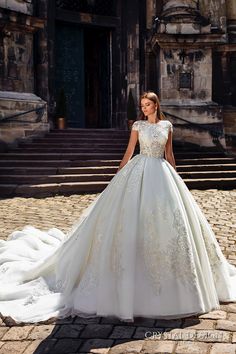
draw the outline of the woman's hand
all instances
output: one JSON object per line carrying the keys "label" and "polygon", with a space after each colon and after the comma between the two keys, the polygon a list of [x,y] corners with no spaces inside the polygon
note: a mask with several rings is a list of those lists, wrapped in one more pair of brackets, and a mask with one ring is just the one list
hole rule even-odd
{"label": "woman's hand", "polygon": [[132,130],[130,136],[127,148],[125,153],[120,163],[119,167],[117,171],[118,172],[123,168],[130,159],[132,156],[134,152],[135,147],[138,140],[138,131],[134,130]]}
{"label": "woman's hand", "polygon": [[168,138],[165,148],[165,156],[166,160],[170,163],[175,170],[176,170],[176,165],[174,156],[173,152],[172,143],[172,131],[169,131]]}

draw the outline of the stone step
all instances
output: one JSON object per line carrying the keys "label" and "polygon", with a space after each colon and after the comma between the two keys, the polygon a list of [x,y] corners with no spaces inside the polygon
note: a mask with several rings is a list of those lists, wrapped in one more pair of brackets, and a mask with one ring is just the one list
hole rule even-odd
{"label": "stone step", "polygon": [[110,181],[114,175],[114,173],[112,174],[86,174],[58,175],[4,175],[0,175],[0,184],[20,184],[18,185],[27,184],[38,184],[61,183],[78,182],[97,181],[101,182],[106,181]]}
{"label": "stone step", "polygon": [[0,159],[27,160],[68,160],[72,161],[77,160],[103,159],[110,159],[112,160],[117,159],[121,159],[124,153],[69,153],[33,153],[29,152],[25,153],[26,152],[18,153],[10,152],[5,154],[4,153],[0,153]]}
{"label": "stone step", "polygon": [[44,197],[58,195],[67,195],[83,193],[99,193],[103,191],[109,182],[107,181],[97,181],[93,182],[77,182],[56,184],[56,183],[38,185],[26,184],[22,185],[12,184],[0,184],[0,197],[11,197],[15,196],[32,197]]}
{"label": "stone step", "polygon": [[56,133],[52,131],[53,132],[47,133],[45,134],[45,138],[59,138],[63,139],[76,138],[84,138],[91,139],[91,141],[94,137],[99,138],[129,138],[130,134],[129,132],[123,131],[118,131],[98,132],[89,132],[91,131],[82,132],[67,134],[60,133]]}
{"label": "stone step", "polygon": [[11,150],[11,153],[28,154],[28,153],[43,154],[43,153],[52,154],[56,152],[58,154],[75,154],[88,153],[92,154],[97,153],[115,153],[124,154],[125,148],[120,147],[120,146],[108,148],[104,149],[103,147],[89,147],[83,148],[85,147],[78,148],[74,148],[68,147],[70,148],[64,147],[56,148],[49,146],[50,147],[36,148],[33,146],[30,147],[21,149],[17,149]]}
{"label": "stone step", "polygon": [[115,132],[113,133],[125,132],[129,133],[129,131],[127,130],[117,130],[117,128],[69,128],[67,129],[62,130],[58,129],[54,129],[50,131],[50,134],[54,133],[55,134],[65,134],[65,135],[77,133],[94,133],[99,134],[97,133],[102,133]]}
{"label": "stone step", "polygon": [[26,176],[33,175],[57,175],[64,174],[62,175],[75,174],[107,174],[114,173],[116,172],[118,167],[118,162],[116,166],[102,166],[80,167],[53,167],[28,167],[30,166],[22,167],[1,167],[0,171],[0,175],[28,175]]}
{"label": "stone step", "polygon": [[236,163],[228,163],[224,164],[214,164],[196,165],[179,165],[177,166],[178,170],[178,172],[191,171],[217,171],[232,170],[236,170]]}
{"label": "stone step", "polygon": [[72,167],[85,166],[83,167],[92,166],[101,166],[105,165],[110,166],[118,166],[120,162],[120,160],[79,160],[74,161],[64,160],[13,160],[8,159],[4,160],[0,160],[0,167],[32,167],[30,166],[39,167]]}
{"label": "stone step", "polygon": [[184,179],[200,179],[219,178],[235,178],[235,188],[236,186],[236,170],[234,171],[227,170],[223,171],[192,171],[180,172],[177,166],[177,170],[180,176]]}
{"label": "stone step", "polygon": [[194,159],[196,158],[190,159],[176,159],[177,166],[178,165],[198,165],[223,164],[231,164],[236,163],[236,158],[234,157],[225,157],[213,158],[209,157],[211,158],[200,158]]}
{"label": "stone step", "polygon": [[[81,137],[77,138],[69,137],[65,139],[60,138],[56,137],[50,137],[46,138],[44,137],[40,138],[36,138],[31,141],[31,143],[42,144],[72,144],[70,145],[79,144],[113,144],[111,145],[123,143],[121,144],[127,144],[128,142],[128,138],[124,137],[116,138],[114,139],[109,136],[105,138],[103,137],[99,138],[95,137],[89,139],[87,138]],[[23,146],[27,144],[27,142],[21,142],[20,144],[24,145]]]}
{"label": "stone step", "polygon": [[[123,157],[123,153],[79,153],[42,153],[20,152],[18,153],[10,152],[8,153],[0,153],[0,160],[26,160],[24,161],[31,160],[43,160],[41,161],[50,160],[67,160],[71,161],[80,160],[119,160]],[[214,164],[219,163],[223,164],[228,163],[232,163],[236,162],[236,157],[213,157],[191,158],[193,159],[179,157],[177,156],[176,160],[177,164],[189,165],[190,164],[202,164],[200,165],[207,164]]]}
{"label": "stone step", "polygon": [[[97,174],[108,173],[115,173],[119,165],[119,161],[115,161],[114,166],[108,165],[107,166],[102,164],[99,167],[98,165],[92,166],[70,167],[57,166],[58,161],[54,161],[56,166],[41,166],[36,167],[32,166],[33,162],[32,160],[31,166],[28,166],[28,161],[26,161],[26,166],[13,166],[1,167],[0,171],[0,175],[7,175],[5,174],[14,175],[44,175],[67,174],[89,174],[93,173]],[[214,165],[178,165],[177,168],[179,173],[185,172],[208,171],[236,171],[236,164],[223,164],[219,165],[218,164]],[[16,161],[19,162],[25,162],[23,161]],[[91,161],[94,165],[94,161]],[[45,161],[48,163],[49,161]]]}
{"label": "stone step", "polygon": [[[116,172],[120,161],[115,161],[114,166],[105,165],[97,166],[99,165],[93,166],[74,167],[52,166],[44,166],[46,167],[38,166],[28,166],[28,162],[25,166],[15,166],[1,167],[0,171],[0,175],[30,175],[52,175],[91,174],[111,174]],[[178,165],[177,169],[180,174],[185,173],[192,173],[200,171],[207,172],[219,172],[236,171],[236,164],[223,164],[219,165],[217,164],[215,165]]]}
{"label": "stone step", "polygon": [[[46,147],[41,149],[32,147],[28,149],[15,149],[10,153],[29,154],[45,154],[43,153],[50,154],[55,154],[53,153],[62,154],[99,154],[97,153],[106,154],[116,153],[122,155],[120,158],[124,155],[125,150],[125,146],[123,148],[119,146],[106,149],[99,147],[74,148],[53,148],[50,146],[51,147],[47,148]],[[216,157],[222,158],[223,156],[221,154],[217,154],[199,153],[195,155],[194,153],[182,153],[178,152],[174,154],[176,159],[185,158],[193,158],[197,155],[198,159],[202,158],[211,157],[217,158]],[[138,153],[138,150],[136,150],[136,153]]]}
{"label": "stone step", "polygon": [[[86,135],[76,136],[70,135],[60,136],[51,132],[48,134],[41,137],[35,137],[31,142],[38,143],[65,143],[73,143],[71,144],[78,143],[96,143],[96,142],[104,144],[105,143],[109,143],[114,144],[120,141],[127,143],[130,135],[126,135],[122,134],[118,135],[115,139],[109,134],[105,136],[93,135],[95,136]],[[173,141],[173,145],[175,149],[182,151],[198,151],[211,152],[218,151],[216,147],[212,146],[212,147],[191,146],[183,145],[178,142]],[[26,142],[22,142],[19,144],[23,144]]]}
{"label": "stone step", "polygon": [[[55,146],[51,144],[50,145],[46,144],[41,147],[38,145],[36,146],[32,144],[31,145],[25,146],[22,148],[11,149],[11,153],[17,153],[22,154],[35,153],[40,154],[45,153],[49,154],[54,152],[63,154],[64,153],[70,154],[81,153],[99,153],[97,152],[106,153],[119,153],[124,154],[126,149],[126,145],[121,144],[116,146],[112,145],[106,146],[92,145],[88,145],[84,146],[81,144],[77,145],[80,147],[73,147],[64,145],[57,145]],[[219,152],[210,152],[212,153],[204,152],[194,152],[189,151],[189,152],[175,152],[175,158],[184,158],[195,157],[199,158],[210,157],[224,157],[224,154]],[[136,148],[136,152],[138,152],[138,148]]]}
{"label": "stone step", "polygon": [[236,179],[234,178],[210,178],[206,179],[184,179],[185,184],[186,184],[189,189],[231,189],[235,188],[236,183]]}
{"label": "stone step", "polygon": [[[120,144],[127,145],[129,140],[129,136],[111,137],[110,135],[103,137],[99,137],[96,135],[93,137],[87,137],[83,136],[79,137],[68,136],[60,137],[56,136],[40,137],[32,139],[31,142],[22,142],[18,145],[22,147],[31,143],[34,144],[53,144],[61,146],[61,144],[65,145],[69,144],[70,146],[74,147],[75,144],[80,146],[84,144],[87,145],[95,144],[110,145],[118,145]],[[173,146],[174,152],[188,152],[192,151],[196,153],[202,152],[211,153],[220,153],[215,147],[196,147],[180,146],[177,142],[173,142]]]}
{"label": "stone step", "polygon": [[[103,173],[97,174],[93,173],[87,174],[67,174],[33,175],[0,175],[0,184],[4,184],[8,183],[13,184],[38,184],[61,183],[77,182],[96,181],[110,181],[115,174],[115,170],[114,173]],[[207,172],[190,172],[178,173],[184,179],[200,179],[223,178],[235,178],[235,186],[236,184],[236,171],[209,171],[211,172],[205,171]]]}
{"label": "stone step", "polygon": [[[43,136],[20,143],[19,147],[7,153],[0,153],[0,196],[46,196],[60,194],[87,193],[99,193],[105,188],[116,172],[127,145],[130,132],[104,129],[70,129],[63,131],[55,130]],[[236,157],[226,156],[221,152],[217,151],[215,147],[205,148],[190,146],[186,147],[174,142],[173,144],[178,173],[184,180],[189,188],[201,189],[212,188],[230,189],[236,187]],[[138,153],[138,144],[135,152]]]}
{"label": "stone step", "polygon": [[97,143],[92,141],[90,142],[79,142],[71,143],[71,141],[68,141],[68,143],[62,142],[56,142],[58,143],[51,142],[33,143],[35,142],[29,143],[23,143],[19,144],[17,150],[21,149],[22,150],[31,150],[32,148],[37,149],[43,149],[48,150],[49,148],[52,149],[68,149],[89,148],[100,148],[104,149],[119,148],[125,149],[127,145],[126,143],[121,142],[111,143],[113,142],[105,143],[102,141]]}
{"label": "stone step", "polygon": [[[13,160],[8,159],[4,160],[0,160],[0,165],[1,169],[4,167],[13,168],[17,167],[26,168],[31,168],[44,167],[51,168],[49,167],[60,168],[67,168],[86,167],[90,167],[113,166],[118,167],[120,160],[76,160],[72,161],[66,160],[61,159],[61,160],[22,160]],[[192,165],[192,161],[187,161],[183,160],[177,160],[177,164],[179,171],[193,170],[212,170],[223,169],[235,169],[235,165],[234,160],[229,160],[219,161],[218,160],[219,164],[214,164],[218,161],[213,161],[205,160],[198,164],[194,161]]]}
{"label": "stone step", "polygon": [[[78,193],[98,193],[103,191],[109,182],[107,181],[94,181],[92,182],[82,182],[60,183],[61,184],[54,183],[37,185],[27,184],[20,185],[14,184],[0,184],[0,196],[3,197],[21,196],[28,197],[43,197],[61,194],[64,195],[68,195]],[[218,189],[230,189],[235,188],[235,178],[211,178],[207,179],[185,179],[184,181],[189,189]]]}

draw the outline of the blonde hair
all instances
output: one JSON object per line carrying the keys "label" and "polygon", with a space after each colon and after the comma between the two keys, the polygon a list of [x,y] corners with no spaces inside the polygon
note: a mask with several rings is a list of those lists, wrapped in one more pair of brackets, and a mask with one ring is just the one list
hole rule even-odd
{"label": "blonde hair", "polygon": [[[151,100],[154,104],[157,104],[157,118],[160,120],[165,119],[165,117],[163,113],[161,111],[160,102],[157,94],[151,91],[148,91],[143,93],[140,98],[140,105],[142,100],[143,99],[147,99]],[[139,119],[141,120],[145,120],[147,119],[143,112],[141,112]]]}

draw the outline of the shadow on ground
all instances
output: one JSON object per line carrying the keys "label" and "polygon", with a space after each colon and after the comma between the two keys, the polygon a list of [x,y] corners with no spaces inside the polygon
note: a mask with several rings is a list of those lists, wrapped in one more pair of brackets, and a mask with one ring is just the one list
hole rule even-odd
{"label": "shadow on ground", "polygon": [[27,348],[24,354],[62,354],[85,353],[115,354],[134,353],[147,353],[154,352],[161,343],[174,348],[177,340],[191,340],[192,331],[185,328],[189,326],[194,326],[200,323],[199,319],[193,316],[185,319],[165,320],[159,320],[143,318],[135,318],[134,322],[123,322],[115,318],[96,318],[86,319],[78,317],[61,320],[51,320],[34,326],[33,330],[27,339],[31,339],[32,343]]}

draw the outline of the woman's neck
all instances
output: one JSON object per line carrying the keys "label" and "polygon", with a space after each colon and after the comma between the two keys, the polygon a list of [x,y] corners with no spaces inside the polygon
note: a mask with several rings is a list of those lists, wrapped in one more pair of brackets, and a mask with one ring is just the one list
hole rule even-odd
{"label": "woman's neck", "polygon": [[153,114],[148,116],[147,115],[147,119],[149,123],[157,123],[159,120],[156,113]]}

